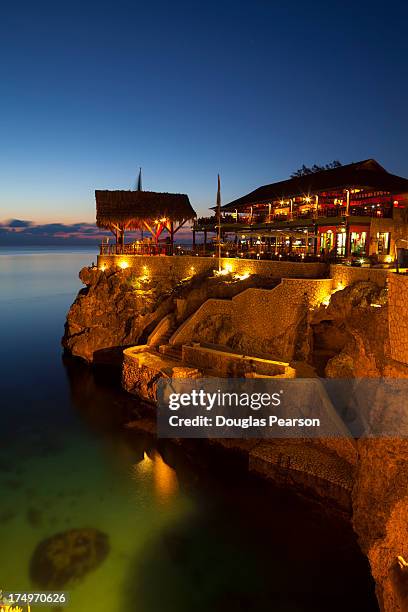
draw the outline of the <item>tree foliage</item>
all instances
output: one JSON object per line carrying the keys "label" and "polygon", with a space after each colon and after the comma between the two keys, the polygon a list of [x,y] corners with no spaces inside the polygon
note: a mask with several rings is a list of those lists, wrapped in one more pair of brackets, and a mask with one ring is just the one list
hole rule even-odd
{"label": "tree foliage", "polygon": [[312,174],[318,172],[335,168],[342,166],[342,163],[338,160],[334,160],[324,165],[313,164],[313,166],[309,167],[304,164],[303,163],[302,167],[295,171],[291,174],[291,178],[299,177]]}

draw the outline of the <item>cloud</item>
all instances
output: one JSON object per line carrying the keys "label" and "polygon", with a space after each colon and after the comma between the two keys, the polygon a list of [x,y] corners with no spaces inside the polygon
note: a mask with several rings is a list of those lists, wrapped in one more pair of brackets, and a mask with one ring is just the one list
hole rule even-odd
{"label": "cloud", "polygon": [[34,224],[33,223],[32,221],[15,219],[11,219],[0,224],[0,227],[18,228],[22,228],[29,227]]}
{"label": "cloud", "polygon": [[95,224],[83,223],[66,224],[58,223],[37,224],[31,221],[15,219],[0,222],[0,245],[5,246],[19,245],[23,246],[32,245],[90,245],[97,244],[104,237],[110,233],[100,230]]}
{"label": "cloud", "polygon": [[[113,240],[113,236],[111,232],[102,230],[94,224],[83,222],[69,224],[57,223],[37,224],[31,221],[15,219],[0,222],[0,246],[28,246],[32,245],[55,246],[62,245],[67,246],[96,245],[101,242],[104,237],[109,237]],[[191,230],[187,227],[183,227],[176,235],[176,242],[187,244],[191,242]],[[136,233],[139,239],[140,234]]]}

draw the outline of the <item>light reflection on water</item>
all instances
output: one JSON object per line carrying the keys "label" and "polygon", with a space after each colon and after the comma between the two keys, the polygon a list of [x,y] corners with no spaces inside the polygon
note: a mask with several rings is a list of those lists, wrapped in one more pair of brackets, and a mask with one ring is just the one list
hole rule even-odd
{"label": "light reflection on water", "polygon": [[137,480],[146,479],[152,479],[155,494],[157,502],[163,504],[169,502],[174,495],[178,492],[178,484],[176,471],[166,464],[158,452],[154,451],[151,459],[148,455],[145,450],[143,458],[133,466],[134,470],[133,478]]}
{"label": "light reflection on water", "polygon": [[30,558],[39,541],[67,529],[91,527],[108,534],[111,550],[103,563],[70,590],[72,603],[65,608],[71,612],[131,610],[135,612],[278,611],[376,610],[366,565],[351,535],[351,530],[284,492],[274,491],[234,470],[223,469],[224,458],[209,457],[198,443],[193,453],[122,429],[123,416],[135,406],[135,399],[123,393],[106,375],[67,358],[62,361],[60,343],[65,315],[80,286],[78,270],[95,259],[95,252],[0,253],[0,389],[2,422],[0,456],[0,589],[33,589],[29,576]]}

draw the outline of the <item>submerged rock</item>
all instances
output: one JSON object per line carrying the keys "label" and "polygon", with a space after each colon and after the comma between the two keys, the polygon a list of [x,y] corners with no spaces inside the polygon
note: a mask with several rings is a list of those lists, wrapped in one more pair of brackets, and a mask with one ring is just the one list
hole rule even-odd
{"label": "submerged rock", "polygon": [[86,574],[95,569],[104,561],[109,552],[109,540],[106,534],[96,529],[90,528],[74,529],[58,533],[40,542],[32,555],[30,566],[30,577],[37,586],[46,589],[62,589],[84,578]]}

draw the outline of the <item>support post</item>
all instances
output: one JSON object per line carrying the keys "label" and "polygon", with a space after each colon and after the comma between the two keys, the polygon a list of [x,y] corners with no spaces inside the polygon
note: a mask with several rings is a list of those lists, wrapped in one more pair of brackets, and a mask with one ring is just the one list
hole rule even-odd
{"label": "support post", "polygon": [[173,221],[171,221],[170,226],[170,237],[171,253],[172,257],[174,254],[174,226]]}
{"label": "support post", "polygon": [[350,254],[350,224],[349,220],[350,208],[350,191],[348,188],[346,191],[346,215],[345,219],[346,233],[345,254],[346,259]]}
{"label": "support post", "polygon": [[218,266],[218,270],[221,271],[221,195],[220,180],[220,176],[218,173],[218,179],[217,202],[217,236]]}

